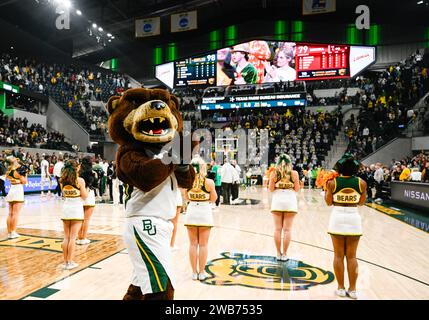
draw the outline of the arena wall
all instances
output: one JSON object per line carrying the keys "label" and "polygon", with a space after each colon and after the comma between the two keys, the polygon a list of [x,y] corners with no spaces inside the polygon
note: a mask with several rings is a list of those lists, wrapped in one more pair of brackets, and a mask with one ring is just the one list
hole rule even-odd
{"label": "arena wall", "polygon": [[372,153],[362,160],[362,163],[367,166],[379,162],[388,165],[391,163],[392,159],[399,160],[397,159],[402,159],[408,156],[412,153],[412,138],[395,138],[390,142],[376,151],[376,152]]}
{"label": "arena wall", "polygon": [[38,124],[42,125],[42,127],[46,129],[47,127],[47,117],[43,115],[32,113],[17,109],[13,109],[13,119],[22,118],[27,118],[29,127],[33,124]]}
{"label": "arena wall", "polygon": [[66,137],[70,139],[73,144],[77,144],[80,148],[80,150],[86,150],[89,145],[90,140],[90,136],[88,132],[75,120],[64,110],[59,106],[56,103],[53,99],[49,98],[49,103],[47,113],[47,125],[48,129],[54,130],[63,133]]}
{"label": "arena wall", "polygon": [[424,136],[422,137],[416,137],[412,138],[412,150],[415,151],[429,150],[429,136]]}

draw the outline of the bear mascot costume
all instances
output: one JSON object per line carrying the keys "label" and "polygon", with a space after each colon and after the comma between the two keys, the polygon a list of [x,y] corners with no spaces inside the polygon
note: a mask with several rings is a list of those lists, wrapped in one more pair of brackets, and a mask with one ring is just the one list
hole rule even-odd
{"label": "bear mascot costume", "polygon": [[[108,125],[110,136],[119,146],[116,156],[117,176],[124,183],[126,216],[124,238],[128,253],[134,268],[131,283],[123,300],[172,300],[174,296],[174,280],[172,273],[170,241],[173,228],[171,220],[176,216],[177,188],[191,189],[195,177],[195,172],[191,165],[182,163],[178,154],[173,155],[174,151],[165,151],[166,147],[178,134],[182,140],[183,123],[179,110],[179,100],[164,89],[152,89],[138,88],[127,90],[121,97],[115,96],[110,98],[107,105],[109,116]],[[177,161],[168,161],[173,158]]]}

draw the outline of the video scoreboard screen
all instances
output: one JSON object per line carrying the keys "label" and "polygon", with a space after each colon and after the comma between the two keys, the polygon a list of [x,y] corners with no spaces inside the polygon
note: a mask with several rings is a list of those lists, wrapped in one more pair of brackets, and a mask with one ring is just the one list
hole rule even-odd
{"label": "video scoreboard screen", "polygon": [[320,80],[342,78],[346,78],[350,77],[349,60],[350,46],[346,45],[328,45],[324,44],[320,45],[306,44],[299,44],[296,48],[297,80]]}
{"label": "video scoreboard screen", "polygon": [[173,88],[192,86],[206,87],[211,86],[223,86],[245,84],[256,84],[295,81],[325,80],[347,78],[353,77],[367,68],[376,61],[375,47],[365,46],[357,46],[330,44],[319,44],[292,42],[255,40],[220,49],[207,55],[192,57],[161,65],[156,66],[156,77],[164,83]]}
{"label": "video scoreboard screen", "polygon": [[188,58],[183,60],[177,61],[174,63],[175,75],[175,81],[174,83],[175,87],[194,86],[202,86],[215,85],[216,65],[216,54],[210,54],[205,56],[192,58]]}

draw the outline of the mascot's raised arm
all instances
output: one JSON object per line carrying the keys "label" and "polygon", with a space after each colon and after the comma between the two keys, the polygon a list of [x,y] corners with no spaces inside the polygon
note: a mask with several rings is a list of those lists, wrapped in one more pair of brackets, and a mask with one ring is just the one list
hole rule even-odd
{"label": "mascot's raised arm", "polygon": [[[177,187],[191,189],[195,176],[195,172],[191,165],[183,163],[179,155],[165,150],[177,135],[182,136],[183,122],[179,110],[179,100],[164,89],[128,89],[121,97],[111,97],[108,103],[107,108],[109,115],[108,127],[110,136],[119,146],[116,156],[117,174],[119,179],[124,183],[125,193],[126,228],[124,234],[124,240],[134,268],[131,284],[123,299],[130,300],[173,299],[174,295],[174,278],[171,271],[171,259],[170,242],[173,225],[170,220],[175,217],[176,207]],[[170,157],[180,160],[173,163],[169,162]]]}

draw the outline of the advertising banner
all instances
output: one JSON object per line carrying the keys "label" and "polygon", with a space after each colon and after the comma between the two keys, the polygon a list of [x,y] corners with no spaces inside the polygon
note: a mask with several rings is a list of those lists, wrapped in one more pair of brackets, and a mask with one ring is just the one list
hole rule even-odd
{"label": "advertising banner", "polygon": [[425,212],[429,212],[429,184],[412,182],[404,182],[392,181],[390,185],[391,187],[391,199],[395,201],[409,205],[412,207],[419,208]]}
{"label": "advertising banner", "polygon": [[[28,181],[26,185],[24,185],[24,192],[25,194],[30,193],[40,193],[41,189],[41,176],[39,175],[29,175],[28,177]],[[53,176],[51,181],[52,183],[51,191],[55,190],[57,186],[57,182],[55,178]],[[8,193],[10,188],[10,183],[7,179],[5,185],[6,193]],[[45,185],[45,190],[43,191],[47,192],[48,191],[49,183],[45,182],[44,187]]]}

